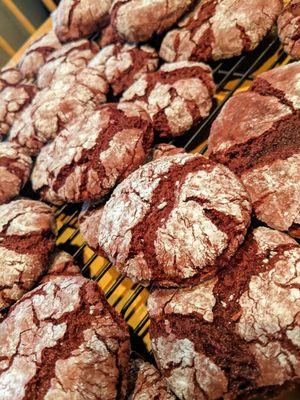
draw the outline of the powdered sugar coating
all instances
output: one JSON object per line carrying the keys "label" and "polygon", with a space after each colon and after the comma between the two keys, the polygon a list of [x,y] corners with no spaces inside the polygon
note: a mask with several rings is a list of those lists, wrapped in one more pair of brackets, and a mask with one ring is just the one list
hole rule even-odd
{"label": "powdered sugar coating", "polygon": [[82,39],[62,45],[61,48],[53,52],[47,57],[46,62],[39,70],[37,80],[37,84],[40,89],[50,86],[53,81],[61,79],[63,76],[74,73],[80,68],[86,67],[91,59],[98,53],[98,45],[94,42],[86,39]]}
{"label": "powdered sugar coating", "polygon": [[103,209],[104,205],[102,202],[98,203],[89,202],[85,202],[82,207],[82,209],[79,215],[78,219],[80,231],[85,240],[90,248],[96,251],[98,250],[98,232],[99,224]]}
{"label": "powdered sugar coating", "polygon": [[[104,206],[99,227],[99,247],[121,272],[135,281],[147,285],[152,282],[158,285],[175,286],[213,274],[218,268],[219,257],[231,257],[242,240],[249,223],[251,210],[246,192],[234,175],[220,165],[211,163],[199,155],[177,154],[150,162],[133,173],[115,189],[111,198]],[[232,227],[230,232],[221,224],[228,217],[227,225]]]}
{"label": "powdered sugar coating", "polygon": [[111,22],[114,28],[118,33],[121,38],[129,42],[143,42],[149,40],[153,35],[162,33],[175,23],[188,9],[193,2],[193,0],[168,0],[114,0],[111,10]]}
{"label": "powdered sugar coating", "polygon": [[0,92],[5,88],[8,86],[14,86],[20,83],[23,79],[23,77],[19,69],[15,67],[11,67],[13,68],[4,68],[0,70]]}
{"label": "powdered sugar coating", "polygon": [[[251,233],[224,270],[215,278],[204,282],[198,286],[190,288],[156,290],[149,296],[148,307],[151,321],[150,330],[154,354],[160,370],[174,393],[181,399],[218,399],[251,398],[258,395],[264,398],[269,394],[277,394],[278,387],[299,380],[300,372],[299,342],[298,338],[300,326],[299,316],[300,296],[299,282],[300,276],[300,246],[287,235],[267,228],[258,228]],[[231,284],[235,276],[235,285]]]}
{"label": "powdered sugar coating", "polygon": [[46,273],[43,277],[40,283],[45,283],[57,278],[57,277],[68,276],[81,275],[80,269],[75,263],[73,257],[68,253],[64,251],[60,250],[56,250],[52,255],[50,264],[48,269]]}
{"label": "powdered sugar coating", "polygon": [[160,55],[165,61],[170,62],[185,60],[207,61],[212,59],[217,60],[240,55],[244,51],[253,50],[270,29],[281,11],[282,7],[282,0],[273,0],[266,2],[263,0],[255,0],[250,3],[246,0],[206,0],[199,3],[192,12],[181,21],[178,28],[167,33],[162,43],[160,51]]}
{"label": "powdered sugar coating", "polygon": [[295,59],[300,59],[300,41],[299,37],[300,27],[300,4],[299,0],[291,0],[286,6],[282,12],[278,19],[278,31],[279,37],[283,45],[285,52]]}
{"label": "powdered sugar coating", "polygon": [[49,256],[55,244],[55,231],[56,227],[53,213],[50,207],[42,203],[31,200],[21,199],[0,206],[0,308],[8,306],[18,299],[35,285],[48,266]]}
{"label": "powdered sugar coating", "polygon": [[106,25],[109,19],[109,11],[113,0],[62,0],[57,9],[54,18],[55,31],[60,40],[64,42],[85,37],[96,32]]}
{"label": "powdered sugar coating", "polygon": [[58,80],[54,81],[51,86],[40,91],[36,96],[30,106],[25,109],[13,126],[10,133],[9,140],[17,143],[24,147],[29,154],[34,155],[38,154],[43,145],[49,141],[54,139],[65,126],[70,123],[81,115],[90,113],[96,105],[100,104],[106,101],[106,94],[108,90],[108,86],[106,82],[103,78],[102,73],[96,69],[87,67],[78,69],[74,72]]}
{"label": "powdered sugar coating", "polygon": [[10,200],[19,194],[21,190],[26,183],[29,177],[32,165],[32,161],[30,157],[26,155],[20,147],[16,145],[11,143],[6,142],[4,143],[0,143],[0,205]]}
{"label": "powdered sugar coating", "polygon": [[122,101],[132,101],[144,108],[149,114],[152,119],[155,130],[162,136],[178,136],[184,133],[195,124],[208,115],[212,105],[212,98],[215,88],[210,68],[203,63],[178,62],[173,64],[166,64],[161,67],[159,71],[145,74],[123,93]]}
{"label": "powdered sugar coating", "polygon": [[19,67],[21,72],[24,77],[29,78],[35,78],[40,68],[45,64],[46,60],[52,52],[61,48],[61,44],[53,31],[51,31],[43,35],[33,42],[26,50],[19,63]]}
{"label": "powdered sugar coating", "polygon": [[52,161],[48,168],[48,172],[50,188],[63,200],[71,202],[80,202],[88,200],[97,200],[105,195],[119,182],[146,160],[153,140],[153,131],[150,119],[146,112],[136,105],[130,103],[114,104],[108,104],[95,108],[91,114],[77,120],[63,131],[50,146],[52,153]]}
{"label": "powdered sugar coating", "polygon": [[105,76],[108,82],[112,87],[114,95],[119,95],[131,85],[135,81],[142,76],[143,73],[154,71],[158,68],[158,55],[153,48],[147,45],[141,46],[117,43],[118,44],[112,44],[102,49],[92,60],[89,65],[95,67],[103,67]]}
{"label": "powdered sugar coating", "polygon": [[11,310],[7,318],[2,322],[0,332],[0,358],[0,394],[2,399],[9,400],[31,399],[33,394],[37,398],[51,399],[70,398],[76,393],[76,399],[81,400],[87,399],[114,400],[125,398],[130,348],[129,335],[125,324],[119,316],[108,304],[96,284],[78,276],[72,277],[57,278],[39,287],[22,298]]}

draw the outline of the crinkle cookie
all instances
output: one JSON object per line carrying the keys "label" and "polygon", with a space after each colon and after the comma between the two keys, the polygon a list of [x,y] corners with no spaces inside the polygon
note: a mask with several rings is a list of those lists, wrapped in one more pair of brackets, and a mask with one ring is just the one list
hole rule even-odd
{"label": "crinkle cookie", "polygon": [[[0,309],[8,306],[17,300],[34,286],[45,272],[48,266],[49,260],[49,256],[55,245],[55,231],[56,227],[55,222],[54,215],[50,207],[43,203],[36,201],[25,199],[20,199],[0,206]],[[5,398],[1,394],[0,398]]]}
{"label": "crinkle cookie", "polygon": [[96,32],[108,23],[109,19],[109,11],[113,0],[61,0],[55,14],[54,19],[55,32],[60,40],[64,42],[85,37]]}
{"label": "crinkle cookie", "polygon": [[0,92],[5,88],[8,86],[14,86],[18,84],[23,80],[23,76],[18,68],[4,68],[0,70]]}
{"label": "crinkle cookie", "polygon": [[298,62],[263,73],[256,78],[251,91],[239,94],[230,99],[224,107],[212,126],[209,142],[210,157],[214,160],[223,163],[240,177],[250,196],[257,218],[273,228],[284,231],[288,231],[295,236],[299,236],[300,212],[300,93],[299,87],[300,71],[300,63]]}
{"label": "crinkle cookie", "polygon": [[300,0],[291,0],[286,6],[282,12],[278,19],[278,31],[279,37],[283,45],[285,52],[295,59],[300,59]]}
{"label": "crinkle cookie", "polygon": [[194,1],[195,0],[118,0],[114,0],[111,11],[111,22],[114,28],[118,33],[121,38],[129,42],[143,42],[148,40],[155,34],[159,34],[165,31],[170,27],[187,11]]}
{"label": "crinkle cookie", "polygon": [[246,192],[240,182],[231,171],[222,165],[214,163],[199,155],[177,154],[150,162],[133,173],[116,188],[104,207],[99,224],[99,251],[111,261],[119,271],[133,280],[144,285],[169,286],[188,285],[215,274],[234,253],[243,240],[250,222],[251,206]]}
{"label": "crinkle cookie", "polygon": [[45,283],[55,279],[58,277],[69,276],[75,276],[81,274],[80,269],[75,263],[73,257],[69,253],[60,250],[56,250],[52,255],[50,265],[46,273],[43,277],[40,283]]}
{"label": "crinkle cookie", "polygon": [[185,152],[184,148],[177,147],[173,145],[164,143],[163,143],[156,145],[153,150],[152,159],[152,160],[156,160],[160,158],[182,153],[186,153]]}
{"label": "crinkle cookie", "polygon": [[149,296],[148,307],[151,321],[150,330],[153,351],[159,367],[173,392],[182,400],[199,400],[267,398],[275,396],[283,389],[300,380],[300,371],[299,333],[300,329],[299,310],[300,304],[299,271],[300,246],[287,235],[267,228],[258,228],[251,233],[227,266],[214,278],[190,288],[156,290]]}
{"label": "crinkle cookie", "polygon": [[39,69],[37,80],[37,84],[40,89],[50,86],[52,82],[60,79],[66,75],[76,72],[79,68],[86,67],[91,59],[96,55],[99,49],[97,44],[94,42],[86,39],[82,39],[65,44],[59,49],[51,53],[48,57],[45,64]]}
{"label": "crinkle cookie", "polygon": [[99,224],[102,212],[104,206],[103,202],[85,202],[82,207],[81,211],[79,215],[78,220],[80,231],[84,239],[88,245],[92,250],[97,251],[98,249],[98,236]]}
{"label": "crinkle cookie", "polygon": [[36,89],[35,85],[21,82],[16,84],[11,84],[5,87],[0,93],[0,140],[5,137],[8,133],[11,127],[20,114],[30,103],[34,97],[36,93]]}
{"label": "crinkle cookie", "polygon": [[167,33],[162,43],[160,51],[160,56],[166,61],[171,62],[184,60],[199,61],[217,60],[240,55],[244,51],[249,51],[254,49],[271,28],[276,20],[282,9],[282,0],[207,0],[202,0],[195,8],[192,12],[179,22],[179,27]]}
{"label": "crinkle cookie", "polygon": [[212,106],[212,96],[214,95],[215,85],[213,81],[211,68],[204,64],[191,62],[176,62],[178,63],[165,64],[156,72],[145,74],[123,93],[122,101],[132,101],[144,108],[149,114],[153,122],[154,128],[162,137],[171,136],[178,136],[184,133],[197,123],[207,116]]}
{"label": "crinkle cookie", "polygon": [[3,142],[5,143],[0,143],[0,204],[6,203],[13,198],[17,196],[25,185],[29,177],[32,165],[32,161],[30,157],[24,153],[24,151],[18,145],[7,142]]}
{"label": "crinkle cookie", "polygon": [[89,65],[96,68],[100,67],[104,68],[104,73],[108,82],[112,87],[114,95],[119,95],[130,86],[139,78],[143,75],[143,73],[155,71],[158,67],[159,60],[157,52],[151,47],[147,45],[141,46],[117,43],[108,46],[102,49],[92,60]]}
{"label": "crinkle cookie", "polygon": [[82,115],[87,115],[97,105],[105,102],[108,89],[108,85],[103,76],[102,72],[97,69],[85,67],[87,68],[81,68],[56,81],[49,87],[38,92],[33,101],[24,111],[15,122],[10,132],[9,140],[17,143],[24,147],[30,155],[37,155],[42,147],[49,141],[53,140],[66,125],[75,120]]}
{"label": "crinkle cookie", "polygon": [[52,162],[48,169],[49,183],[50,187],[59,197],[67,202],[80,202],[88,200],[98,200],[108,193],[134,170],[147,160],[153,141],[153,130],[149,116],[144,110],[132,103],[109,103],[93,109],[92,114],[77,120],[61,133],[50,146],[52,150]]}
{"label": "crinkle cookie", "polygon": [[126,391],[129,368],[130,342],[128,329],[124,321],[108,303],[97,284],[82,277],[60,277],[41,285],[26,295],[12,307],[7,317],[0,325],[0,398],[5,400],[48,399],[68,399],[85,400],[89,399],[106,400],[124,400]]}

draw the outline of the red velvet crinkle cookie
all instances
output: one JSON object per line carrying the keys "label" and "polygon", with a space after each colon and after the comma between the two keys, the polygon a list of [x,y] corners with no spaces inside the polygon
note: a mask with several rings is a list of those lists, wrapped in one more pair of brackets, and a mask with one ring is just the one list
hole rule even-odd
{"label": "red velvet crinkle cookie", "polygon": [[195,8],[192,12],[180,21],[177,28],[167,33],[162,43],[160,51],[160,56],[166,61],[171,62],[183,60],[200,61],[217,60],[240,55],[244,51],[249,51],[254,49],[271,28],[276,20],[282,9],[282,0],[250,0],[202,0]]}
{"label": "red velvet crinkle cookie", "polygon": [[[50,207],[43,203],[36,201],[24,199],[20,199],[0,206],[0,309],[10,305],[17,300],[34,286],[46,271],[48,266],[50,254],[55,245],[55,231],[56,227],[54,215]],[[0,398],[4,398],[1,394]]]}
{"label": "red velvet crinkle cookie", "polygon": [[84,400],[88,399],[107,400],[124,400],[126,391],[129,370],[130,340],[127,326],[117,312],[109,305],[97,284],[82,277],[60,277],[41,285],[26,295],[12,307],[7,317],[0,325],[0,398],[8,400],[45,399],[69,399]]}
{"label": "red velvet crinkle cookie", "polygon": [[158,68],[158,55],[154,48],[147,45],[141,46],[117,43],[108,46],[102,49],[92,60],[89,65],[96,68],[100,67],[104,68],[104,73],[107,80],[113,90],[113,95],[119,95],[130,86],[139,78],[141,77],[143,73],[154,71]]}
{"label": "red velvet crinkle cookie", "polygon": [[291,0],[286,6],[282,12],[278,19],[278,31],[279,37],[283,45],[285,52],[295,59],[300,60],[300,0]]}
{"label": "red velvet crinkle cookie", "polygon": [[114,0],[111,10],[111,22],[119,37],[129,42],[143,42],[148,40],[155,34],[159,34],[165,31],[171,26],[187,11],[194,1],[195,0]]}
{"label": "red velvet crinkle cookie", "polygon": [[255,80],[251,91],[238,94],[228,101],[212,126],[209,142],[210,157],[214,160],[223,163],[240,177],[250,196],[257,217],[271,227],[283,231],[288,231],[294,236],[299,236],[300,212],[300,94],[299,88],[300,70],[300,63],[294,63],[261,74]]}
{"label": "red velvet crinkle cookie", "polygon": [[40,68],[45,64],[47,57],[53,52],[61,48],[61,44],[53,31],[51,31],[48,33],[43,35],[33,42],[27,49],[24,54],[19,63],[19,67],[21,72],[24,77],[29,78],[35,78]]}
{"label": "red velvet crinkle cookie", "polygon": [[212,105],[212,99],[215,89],[215,85],[213,81],[211,68],[204,64],[191,62],[177,62],[179,63],[164,64],[159,71],[145,74],[138,80],[123,94],[122,101],[132,101],[144,108],[149,114],[153,122],[154,128],[162,137],[169,136],[180,136],[201,120],[208,115]]}
{"label": "red velvet crinkle cookie", "polygon": [[5,88],[8,86],[14,86],[18,84],[23,80],[23,76],[18,68],[4,68],[0,70],[0,92]]}
{"label": "red velvet crinkle cookie", "polygon": [[51,189],[62,199],[67,202],[80,202],[88,200],[98,200],[108,193],[121,181],[147,160],[153,141],[153,131],[151,122],[147,113],[135,104],[129,103],[118,104],[114,103],[109,103],[95,108],[90,115],[84,116],[68,126],[50,145],[52,152],[52,161],[48,169],[49,183]]}
{"label": "red velvet crinkle cookie", "polygon": [[53,52],[47,57],[46,62],[39,70],[37,80],[37,84],[40,89],[50,86],[53,81],[60,79],[64,76],[76,72],[79,68],[86,67],[91,59],[96,55],[99,49],[98,45],[94,42],[86,39],[82,39],[65,44],[59,49]]}
{"label": "red velvet crinkle cookie", "polygon": [[188,285],[212,275],[232,256],[243,239],[250,222],[251,208],[247,193],[239,181],[231,171],[220,164],[216,164],[199,155],[178,154],[172,156],[164,157],[143,166],[133,173],[115,189],[109,201],[105,204],[99,224],[99,251],[115,264],[116,268],[135,282],[139,282],[145,285],[169,286]]}
{"label": "red velvet crinkle cookie", "polygon": [[50,264],[46,273],[43,277],[40,283],[45,283],[55,279],[58,277],[69,276],[74,276],[81,275],[80,268],[76,265],[72,256],[68,253],[64,251],[60,250],[56,250],[51,256]]}
{"label": "red velvet crinkle cookie", "polygon": [[173,392],[182,400],[199,400],[267,398],[267,395],[275,395],[300,380],[299,325],[300,295],[299,283],[300,275],[299,265],[300,253],[300,246],[287,235],[267,228],[258,228],[251,233],[227,266],[214,278],[190,288],[156,290],[149,296],[148,307],[151,321],[150,330],[153,351],[158,365]]}
{"label": "red velvet crinkle cookie", "polygon": [[85,37],[96,32],[108,23],[109,19],[109,11],[113,0],[61,0],[54,16],[54,21],[55,31],[60,41],[64,42]]}
{"label": "red velvet crinkle cookie", "polygon": [[7,142],[3,142],[5,143],[0,143],[0,205],[7,202],[18,195],[23,187],[24,187],[29,177],[32,165],[32,161],[30,157],[24,153],[24,151],[18,145]]}
{"label": "red velvet crinkle cookie", "polygon": [[98,237],[99,233],[98,232],[99,224],[103,209],[104,205],[103,202],[85,202],[82,207],[82,209],[79,215],[78,220],[80,231],[84,239],[88,245],[92,250],[97,251],[98,249]]}
{"label": "red velvet crinkle cookie", "polygon": [[106,81],[103,77],[103,73],[97,69],[85,67],[87,68],[81,68],[56,81],[49,87],[38,92],[33,101],[24,111],[15,122],[10,132],[9,140],[17,143],[24,147],[30,155],[37,155],[42,147],[49,141],[53,140],[66,125],[75,120],[80,116],[87,114],[93,110],[95,106],[106,101],[106,94],[108,91],[108,86]]}

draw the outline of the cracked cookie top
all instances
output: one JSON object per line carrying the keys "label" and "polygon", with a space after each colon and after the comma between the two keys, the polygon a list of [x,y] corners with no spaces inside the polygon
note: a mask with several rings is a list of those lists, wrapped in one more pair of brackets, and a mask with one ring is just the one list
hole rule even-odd
{"label": "cracked cookie top", "polygon": [[51,208],[45,204],[40,202],[26,199],[20,199],[0,206],[0,308],[7,307],[17,300],[34,286],[45,272],[48,266],[49,260],[49,256],[55,245],[55,233],[56,227],[54,215]]}
{"label": "cracked cookie top", "polygon": [[298,62],[263,73],[255,79],[250,91],[239,94],[230,99],[226,104],[212,126],[209,141],[209,148],[210,156],[213,160],[223,163],[240,176],[251,198],[254,210],[258,218],[273,228],[299,235],[300,213],[299,199],[300,192],[300,93],[298,84],[300,76],[300,63]]}
{"label": "cracked cookie top", "polygon": [[198,61],[218,60],[240,55],[244,51],[249,51],[255,48],[273,25],[281,11],[282,7],[282,0],[253,0],[250,2],[247,0],[205,0],[200,2],[191,13],[183,18],[179,23],[177,28],[167,33],[162,43],[160,50],[160,55],[165,61],[170,62],[185,60]]}
{"label": "cracked cookie top", "polygon": [[300,60],[300,0],[291,0],[286,6],[282,12],[278,19],[278,34],[284,48],[285,52],[295,59]]}
{"label": "cracked cookie top", "polygon": [[300,323],[299,318],[300,296],[299,284],[300,274],[300,246],[292,239],[283,233],[266,228],[258,228],[249,234],[246,240],[225,268],[214,278],[190,288],[156,290],[149,296],[148,307],[151,321],[150,332],[154,354],[159,367],[172,390],[181,400],[214,400],[220,398],[230,399],[259,397],[263,398],[270,393],[274,395],[300,377],[300,349],[299,337]]}
{"label": "cracked cookie top", "polygon": [[54,16],[54,26],[55,32],[60,40],[63,42],[67,42],[71,40],[78,39],[91,35],[99,30],[109,22],[109,11],[113,0],[61,0]]}
{"label": "cracked cookie top", "polygon": [[133,173],[115,189],[109,201],[105,204],[100,221],[99,230],[99,251],[113,262],[119,271],[133,280],[144,285],[170,286],[187,285],[215,274],[217,270],[223,266],[224,262],[230,259],[243,239],[250,222],[251,208],[247,194],[239,181],[232,172],[220,164],[214,163],[199,155],[179,154],[171,156],[164,157],[146,164]]}
{"label": "cracked cookie top", "polygon": [[23,77],[19,69],[14,67],[12,68],[4,68],[0,70],[0,92],[5,88],[8,86],[14,86],[20,83],[23,79]]}
{"label": "cracked cookie top", "polygon": [[119,95],[138,79],[142,76],[143,73],[154,71],[157,69],[159,61],[157,52],[151,47],[147,45],[141,46],[117,43],[118,44],[112,44],[102,49],[92,60],[89,65],[93,67],[104,67],[104,74],[109,84],[111,85],[114,95]]}
{"label": "cracked cookie top", "polygon": [[111,10],[111,23],[121,38],[129,42],[144,42],[150,39],[155,34],[159,34],[165,31],[171,26],[187,11],[194,1],[195,0],[114,0]]}
{"label": "cracked cookie top", "polygon": [[53,31],[51,31],[48,33],[43,35],[33,42],[26,50],[24,54],[19,63],[19,67],[21,72],[24,77],[29,78],[35,78],[39,70],[45,63],[50,54],[56,50],[61,49],[61,44]]}
{"label": "cracked cookie top", "polygon": [[130,343],[128,330],[125,323],[107,302],[97,284],[79,276],[57,278],[41,285],[26,295],[12,307],[8,315],[0,326],[0,398],[8,400],[51,399],[74,398],[74,392],[77,400],[93,399],[106,400],[124,400],[126,391],[129,368]]}
{"label": "cracked cookie top", "polygon": [[80,268],[76,265],[72,256],[68,253],[64,251],[60,250],[56,250],[51,256],[50,264],[46,273],[43,277],[40,283],[45,283],[55,279],[58,277],[67,276],[81,275]]}
{"label": "cracked cookie top", "polygon": [[203,63],[183,62],[165,64],[157,71],[145,74],[124,92],[122,101],[132,101],[144,108],[149,114],[153,122],[154,128],[162,137],[169,137],[182,135],[194,125],[208,115],[212,105],[212,96],[214,95],[215,85],[213,81],[211,68]]}
{"label": "cracked cookie top", "polygon": [[86,67],[91,59],[96,55],[99,49],[97,44],[95,42],[84,39],[74,41],[63,45],[58,50],[54,51],[47,57],[46,62],[39,70],[37,80],[37,86],[41,89],[50,86],[52,82],[60,79],[66,75],[77,72],[76,71],[80,68]]}
{"label": "cracked cookie top", "polygon": [[33,101],[19,116],[15,122],[10,132],[9,140],[17,143],[24,147],[30,155],[37,155],[44,144],[54,139],[58,134],[62,130],[70,123],[82,115],[86,115],[92,111],[96,105],[100,104],[106,101],[106,94],[108,91],[108,86],[103,76],[102,72],[97,69],[89,67],[77,69],[77,70],[58,80],[54,81],[51,86],[38,92]]}
{"label": "cracked cookie top", "polygon": [[26,183],[29,177],[32,165],[32,161],[30,157],[24,153],[22,149],[18,145],[7,142],[3,142],[5,143],[0,143],[0,205],[7,202],[18,195]]}

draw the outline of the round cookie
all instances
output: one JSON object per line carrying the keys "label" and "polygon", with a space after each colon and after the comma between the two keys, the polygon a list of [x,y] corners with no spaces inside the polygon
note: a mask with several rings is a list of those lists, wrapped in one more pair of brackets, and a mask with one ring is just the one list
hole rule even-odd
{"label": "round cookie", "polygon": [[23,80],[23,76],[18,68],[4,68],[0,70],[0,92],[5,88],[8,86],[14,86],[18,84]]}
{"label": "round cookie", "polygon": [[286,6],[282,12],[278,19],[278,34],[283,46],[286,53],[290,55],[294,59],[300,60],[300,0],[291,0]]}
{"label": "round cookie", "polygon": [[62,199],[67,202],[80,202],[88,200],[98,200],[108,193],[121,181],[147,160],[153,140],[153,130],[149,116],[144,110],[132,103],[108,103],[94,109],[91,115],[78,119],[60,134],[50,146],[52,150],[52,162],[48,169],[49,183],[51,189]]}
{"label": "round cookie", "polygon": [[167,286],[188,285],[214,275],[235,252],[244,237],[250,222],[251,208],[247,193],[233,173],[225,167],[210,161],[200,155],[178,154],[150,162],[133,173],[116,188],[104,207],[99,226],[99,251],[109,259],[122,274],[144,285]]}
{"label": "round cookie", "polygon": [[6,203],[13,198],[17,196],[25,185],[29,177],[32,165],[32,161],[30,157],[26,155],[20,147],[14,144],[7,142],[3,142],[5,143],[0,143],[0,204]]}
{"label": "round cookie", "polygon": [[76,39],[79,39],[89,35],[95,33],[108,23],[109,19],[109,11],[113,0],[61,0],[54,16],[54,21],[55,31],[60,41],[65,42]]}
{"label": "round cookie", "polygon": [[206,65],[201,63],[183,62],[164,64],[159,71],[145,74],[123,93],[122,101],[132,101],[144,108],[149,114],[153,122],[154,128],[162,137],[180,136],[197,123],[207,116],[212,106],[212,96],[214,95],[215,85],[213,81],[211,68]]}
{"label": "round cookie", "polygon": [[111,85],[114,95],[119,95],[136,81],[144,73],[154,71],[158,68],[159,59],[155,49],[147,45],[141,46],[117,43],[118,44],[112,44],[102,49],[92,60],[89,65],[96,68],[99,67],[104,68],[104,74],[108,83]]}
{"label": "round cookie", "polygon": [[25,199],[20,199],[0,206],[0,309],[8,306],[17,300],[34,286],[47,269],[49,260],[49,256],[55,245],[55,232],[56,226],[53,212],[50,207],[43,203],[36,201]]}
{"label": "round cookie", "polygon": [[45,64],[46,60],[52,52],[61,48],[61,44],[53,31],[51,31],[43,35],[33,42],[26,50],[24,54],[19,63],[19,68],[23,76],[27,78],[35,78],[40,68]]}
{"label": "round cookie", "polygon": [[226,165],[240,177],[250,196],[257,218],[273,228],[284,231],[288,231],[295,236],[299,236],[300,212],[299,202],[300,194],[300,96],[298,85],[300,74],[300,63],[294,63],[262,74],[256,78],[252,87],[252,91],[239,94],[228,101],[215,121],[212,126],[209,141],[209,150],[211,158]]}
{"label": "round cookie", "polygon": [[57,278],[57,277],[81,275],[80,268],[76,265],[72,256],[68,253],[60,250],[56,250],[52,255],[50,265],[46,273],[43,277],[40,283],[46,283]]}
{"label": "round cookie", "polygon": [[98,250],[98,232],[99,224],[103,209],[104,205],[103,202],[85,202],[82,207],[81,211],[79,215],[78,220],[80,231],[84,239],[88,245],[91,249],[97,252]]}
{"label": "round cookie", "polygon": [[77,275],[77,277],[61,277],[41,285],[26,295],[12,307],[7,317],[0,325],[0,397],[7,400],[44,399],[69,399],[84,400],[88,399],[111,400],[124,400],[127,387],[127,377],[129,370],[130,340],[127,326],[121,317],[107,302],[96,282],[95,283]]}
{"label": "round cookie", "polygon": [[143,42],[148,40],[155,34],[159,34],[165,31],[171,26],[187,11],[194,1],[195,0],[118,0],[114,0],[111,10],[111,23],[121,39],[130,42]]}
{"label": "round cookie", "polygon": [[249,51],[254,49],[271,28],[276,20],[282,9],[282,0],[253,0],[250,2],[247,0],[204,0],[199,3],[192,12],[180,21],[177,28],[167,33],[161,45],[160,52],[160,57],[169,62],[186,60],[199,61],[217,60],[240,55],[244,51]]}
{"label": "round cookie", "polygon": [[47,57],[46,62],[39,70],[37,80],[37,86],[41,89],[50,86],[52,82],[60,79],[66,75],[77,72],[76,71],[80,68],[86,67],[91,59],[96,55],[99,49],[97,44],[94,42],[86,39],[82,39],[62,45],[61,48],[53,52]]}
{"label": "round cookie", "polygon": [[258,228],[248,235],[246,240],[226,267],[214,278],[196,286],[188,288],[156,290],[149,296],[148,307],[151,321],[150,330],[153,351],[159,367],[173,392],[182,400],[215,400],[220,398],[233,399],[270,398],[266,395],[276,395],[283,389],[298,381],[300,377],[299,333],[300,327],[299,315],[300,299],[299,279],[300,275],[299,264],[300,246],[287,235],[267,228]]}
{"label": "round cookie", "polygon": [[37,155],[42,147],[49,141],[53,140],[67,125],[82,115],[87,115],[93,110],[95,106],[106,101],[106,94],[108,91],[108,86],[103,76],[102,72],[97,69],[85,67],[79,69],[56,81],[48,88],[39,91],[30,105],[24,111],[15,122],[10,132],[9,140],[17,143],[24,147],[30,155]]}

